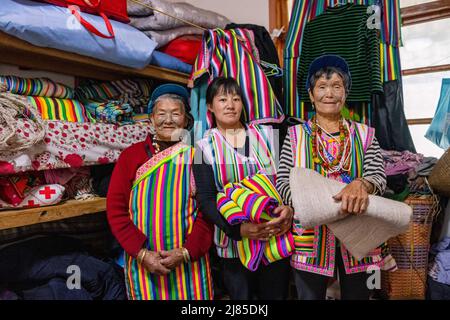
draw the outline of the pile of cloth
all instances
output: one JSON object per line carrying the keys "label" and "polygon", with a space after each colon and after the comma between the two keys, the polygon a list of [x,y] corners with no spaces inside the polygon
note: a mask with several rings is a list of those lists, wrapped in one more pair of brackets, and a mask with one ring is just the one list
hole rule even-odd
{"label": "pile of cloth", "polygon": [[445,237],[439,242],[433,245],[430,251],[432,255],[433,259],[431,261],[429,270],[428,275],[428,288],[427,295],[429,299],[434,300],[450,300],[450,237]]}
{"label": "pile of cloth", "polygon": [[403,151],[383,150],[382,148],[382,153],[384,161],[387,180],[387,188],[384,196],[400,201],[403,201],[411,193],[426,195],[430,194],[431,191],[426,179],[430,174],[438,159],[434,157],[425,157],[421,154],[417,153],[413,153],[407,150]]}
{"label": "pile of cloth", "polygon": [[[127,0],[127,10],[130,17],[130,25],[140,30],[153,40],[158,43],[157,48],[164,46],[175,39],[185,35],[202,35],[204,30],[200,28],[188,25],[182,21],[170,17],[160,12],[161,11],[177,18],[185,20],[206,29],[223,28],[230,22],[227,18],[217,13],[199,8],[187,3],[174,3],[162,0],[141,0],[139,1],[150,7],[143,6],[131,0]],[[160,11],[151,9],[152,7]]]}

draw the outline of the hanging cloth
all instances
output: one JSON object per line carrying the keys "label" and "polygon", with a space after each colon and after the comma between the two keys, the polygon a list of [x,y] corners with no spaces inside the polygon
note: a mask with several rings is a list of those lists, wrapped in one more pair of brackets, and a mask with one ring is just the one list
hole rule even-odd
{"label": "hanging cloth", "polygon": [[[235,78],[242,89],[244,108],[243,112],[246,122],[257,123],[263,123],[272,122],[279,123],[283,121],[284,117],[282,109],[262,68],[259,63],[259,55],[255,45],[253,31],[237,28],[229,30],[215,29],[204,33],[201,51],[193,68],[190,78],[190,87],[206,89],[205,83],[210,84],[214,78],[221,76]],[[203,125],[201,134],[212,126],[212,116],[209,111],[205,113],[206,108],[202,101],[191,99],[191,106],[195,121],[201,121]],[[203,92],[196,92],[195,97],[205,96]]]}

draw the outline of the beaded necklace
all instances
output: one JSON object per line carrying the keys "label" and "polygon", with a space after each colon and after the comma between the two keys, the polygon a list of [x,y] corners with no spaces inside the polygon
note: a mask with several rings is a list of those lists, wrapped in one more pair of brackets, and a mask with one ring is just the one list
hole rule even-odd
{"label": "beaded necklace", "polygon": [[312,123],[311,127],[313,161],[317,164],[322,166],[325,170],[334,172],[341,169],[346,170],[346,167],[349,166],[350,145],[349,140],[349,131],[344,124],[343,118],[339,120],[339,149],[338,153],[334,159],[331,159],[322,140],[322,130],[326,132],[329,136],[331,135],[321,128],[318,124],[315,115],[310,122]]}

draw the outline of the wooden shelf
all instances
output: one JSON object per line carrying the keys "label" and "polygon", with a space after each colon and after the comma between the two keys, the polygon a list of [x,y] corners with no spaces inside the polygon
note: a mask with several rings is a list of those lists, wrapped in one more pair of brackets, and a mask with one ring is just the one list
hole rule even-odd
{"label": "wooden shelf", "polygon": [[106,198],[93,198],[95,199],[83,200],[69,200],[63,203],[54,206],[40,207],[25,209],[21,209],[4,211],[0,211],[0,230],[29,225],[58,220],[95,213],[105,211],[106,209]]}
{"label": "wooden shelf", "polygon": [[36,69],[101,80],[117,80],[126,77],[148,77],[168,81],[187,84],[189,75],[172,70],[149,65],[143,69],[135,69],[122,66],[73,53],[63,51],[55,49],[35,46],[25,41],[0,31],[0,63],[5,63],[27,68],[32,68]]}

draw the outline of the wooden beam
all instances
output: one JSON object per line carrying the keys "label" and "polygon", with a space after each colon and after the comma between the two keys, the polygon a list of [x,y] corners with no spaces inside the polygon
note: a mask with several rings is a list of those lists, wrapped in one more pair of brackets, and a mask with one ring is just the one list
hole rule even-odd
{"label": "wooden beam", "polygon": [[449,18],[450,16],[450,0],[440,0],[407,7],[401,9],[402,26],[406,26],[414,24],[427,22],[440,19]]}
{"label": "wooden beam", "polygon": [[418,125],[431,124],[433,118],[417,118],[415,119],[407,119],[407,124],[410,125]]}
{"label": "wooden beam", "polygon": [[106,209],[106,198],[93,198],[95,199],[83,200],[69,200],[63,203],[54,206],[40,207],[25,209],[20,209],[4,211],[0,211],[0,230],[23,226],[64,219],[83,215],[105,211]]}
{"label": "wooden beam", "polygon": [[445,64],[447,65],[432,66],[417,68],[402,70],[402,75],[404,76],[408,76],[421,74],[432,73],[437,72],[450,71],[450,64]]}
{"label": "wooden beam", "polygon": [[73,53],[63,51],[55,49],[35,46],[27,42],[2,32],[0,32],[0,63],[12,64],[17,66],[55,72],[76,76],[102,80],[113,80],[122,79],[125,77],[145,77],[156,78],[162,80],[187,84],[188,79],[188,75],[180,72],[149,65],[143,69],[138,69],[130,68]]}

